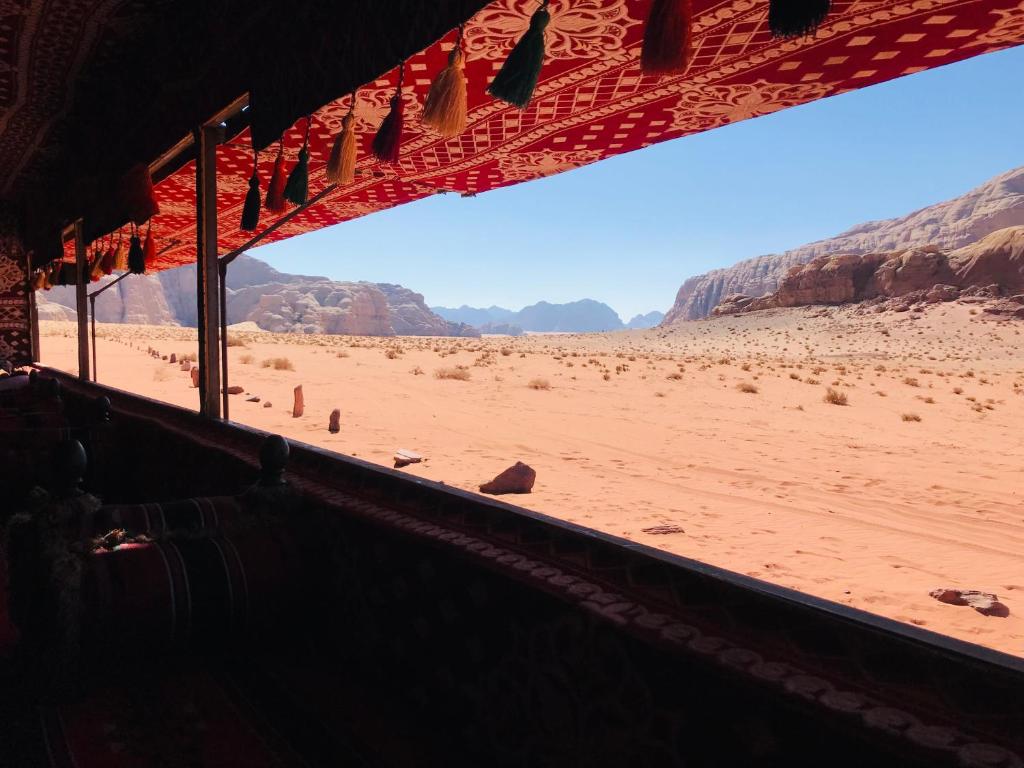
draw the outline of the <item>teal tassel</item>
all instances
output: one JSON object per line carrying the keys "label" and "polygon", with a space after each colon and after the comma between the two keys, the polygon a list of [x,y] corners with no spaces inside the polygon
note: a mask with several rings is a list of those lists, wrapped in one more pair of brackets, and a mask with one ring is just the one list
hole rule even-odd
{"label": "teal tassel", "polygon": [[529,104],[538,81],[545,55],[544,33],[551,17],[547,9],[547,0],[543,4],[531,17],[529,28],[510,53],[503,65],[493,80],[488,90],[491,95],[522,109]]}
{"label": "teal tassel", "polygon": [[254,167],[252,175],[249,181],[249,189],[245,199],[241,219],[241,229],[245,231],[252,231],[256,230],[259,224],[261,204],[261,196],[257,171],[258,155],[254,160]]}
{"label": "teal tassel", "polygon": [[291,172],[285,185],[284,194],[285,199],[297,205],[303,205],[307,202],[308,190],[308,147],[304,144],[298,155],[297,163]]}

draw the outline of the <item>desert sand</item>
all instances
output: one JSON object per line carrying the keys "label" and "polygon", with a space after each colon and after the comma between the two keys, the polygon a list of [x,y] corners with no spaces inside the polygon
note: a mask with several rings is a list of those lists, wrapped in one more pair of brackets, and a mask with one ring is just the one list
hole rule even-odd
{"label": "desert sand", "polygon": [[[906,313],[867,314],[853,308],[806,307],[686,323],[669,330],[587,335],[473,339],[288,336],[238,330],[231,333],[230,381],[246,391],[231,398],[231,419],[386,466],[400,447],[427,457],[402,471],[470,490],[520,459],[538,471],[534,493],[503,499],[560,518],[1012,654],[1024,655],[1024,322],[990,319],[976,306],[958,302]],[[99,381],[194,409],[198,401],[188,373],[146,353],[151,346],[162,355],[195,353],[195,329],[108,325],[98,331]],[[928,592],[941,586],[995,592],[1011,612],[1005,619],[934,601]],[[69,371],[76,365],[72,324],[43,323],[42,361]],[[292,419],[292,389],[303,384],[306,415]],[[341,432],[328,433],[328,414],[341,410]],[[465,380],[435,376],[442,369],[460,371]],[[655,526],[675,526],[675,534],[646,533]]]}

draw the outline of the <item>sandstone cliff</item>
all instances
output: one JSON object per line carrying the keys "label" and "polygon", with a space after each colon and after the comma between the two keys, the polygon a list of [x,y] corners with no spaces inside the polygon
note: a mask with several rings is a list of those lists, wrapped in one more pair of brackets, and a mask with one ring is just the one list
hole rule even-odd
{"label": "sandstone cliff", "polygon": [[831,305],[855,302],[874,302],[878,307],[904,311],[917,302],[931,303],[954,300],[966,294],[991,298],[1014,297],[1005,309],[1009,315],[1024,316],[1024,242],[1024,227],[1011,227],[992,233],[978,242],[953,251],[944,251],[935,246],[924,246],[889,252],[861,254],[841,254],[818,257],[806,264],[791,267],[781,281],[776,291],[759,297],[737,294],[728,295],[713,311],[714,316],[765,309],[822,304]]}
{"label": "sandstone cliff", "polygon": [[678,292],[674,305],[667,314],[663,324],[706,317],[729,294],[739,294],[756,297],[775,290],[791,268],[825,255],[838,254],[860,255],[876,252],[888,252],[929,244],[944,250],[960,248],[1003,228],[1024,224],[1024,167],[1000,175],[958,198],[925,208],[900,218],[861,224],[834,238],[820,241],[780,254],[766,255],[740,262],[732,267],[713,271],[687,279]]}
{"label": "sandstone cliff", "polygon": [[[132,275],[122,280],[96,298],[96,318],[98,322],[111,323],[129,323],[159,325],[177,325],[181,324],[169,305],[160,281],[154,275]],[[57,304],[70,309],[71,318],[75,317],[76,296],[74,286],[55,286],[51,290],[37,292],[37,304],[42,308],[47,302]],[[89,284],[88,291],[92,293],[113,281],[118,275],[110,275]],[[61,319],[54,310],[43,310],[55,319]],[[41,319],[47,319],[41,314]]]}

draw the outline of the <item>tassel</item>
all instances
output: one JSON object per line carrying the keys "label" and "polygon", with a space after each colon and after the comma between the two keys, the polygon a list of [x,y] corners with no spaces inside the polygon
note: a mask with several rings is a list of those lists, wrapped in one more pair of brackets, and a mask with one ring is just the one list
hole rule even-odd
{"label": "tassel", "polygon": [[115,250],[112,236],[110,242],[104,253],[101,260],[101,268],[104,275],[111,275],[114,267]]}
{"label": "tassel", "polygon": [[129,267],[128,262],[128,252],[123,242],[123,232],[119,232],[117,245],[114,250],[114,261],[113,270],[121,272],[127,271]]}
{"label": "tassel", "polygon": [[284,198],[296,205],[305,205],[308,195],[308,142],[311,118],[307,116],[306,130],[304,143],[299,152],[297,161],[288,178],[284,190]]}
{"label": "tassel", "polygon": [[261,202],[258,173],[258,153],[254,152],[254,167],[249,182],[249,189],[245,199],[241,219],[241,229],[250,232],[256,230],[259,224]]}
{"label": "tassel", "polygon": [[156,257],[156,249],[155,238],[152,237],[151,230],[151,222],[147,228],[147,233],[143,248],[143,262],[146,267],[152,267]]}
{"label": "tassel", "polygon": [[145,274],[145,261],[144,252],[137,231],[133,230],[128,251],[128,264],[129,270],[134,274]]}
{"label": "tassel", "polygon": [[400,70],[397,89],[390,102],[390,110],[383,120],[372,142],[372,152],[380,161],[388,163],[398,163],[400,156],[401,143],[404,126],[404,103],[402,97],[405,64],[403,61]]}
{"label": "tassel", "polygon": [[284,191],[286,183],[286,177],[284,171],[283,142],[283,137],[279,144],[279,151],[275,163],[268,189],[265,201],[265,207],[270,211],[274,213],[281,213],[286,209],[286,205],[284,195]]}
{"label": "tassel", "polygon": [[691,33],[692,9],[690,0],[653,0],[646,22],[641,58],[641,68],[644,73],[653,74],[684,73],[689,64],[691,53]]}
{"label": "tassel", "polygon": [[99,280],[103,273],[102,268],[102,251],[97,249],[94,253],[90,266],[89,273],[90,281],[95,282]]}
{"label": "tassel", "polygon": [[550,15],[547,10],[548,0],[543,0],[540,8],[533,14],[527,31],[512,50],[488,88],[488,93],[523,110],[529,104],[538,81],[545,55],[544,40],[544,31],[550,21]]}
{"label": "tassel", "polygon": [[326,175],[328,182],[341,185],[349,184],[354,180],[357,151],[356,138],[354,128],[354,111],[356,94],[353,93],[350,109],[343,119],[342,128],[335,141],[327,164]]}
{"label": "tassel", "polygon": [[777,37],[795,37],[813,34],[827,16],[831,9],[831,0],[770,0],[768,19],[769,27],[773,35]]}
{"label": "tassel", "polygon": [[159,212],[159,206],[155,198],[153,186],[148,166],[142,164],[138,164],[125,173],[121,180],[119,190],[119,200],[123,215],[129,220],[137,224],[141,224]]}
{"label": "tassel", "polygon": [[422,119],[423,124],[433,129],[444,138],[451,138],[459,135],[465,130],[467,119],[467,90],[465,72],[465,57],[462,48],[463,29],[460,25],[455,45],[449,56],[448,64],[433,81],[425,101]]}

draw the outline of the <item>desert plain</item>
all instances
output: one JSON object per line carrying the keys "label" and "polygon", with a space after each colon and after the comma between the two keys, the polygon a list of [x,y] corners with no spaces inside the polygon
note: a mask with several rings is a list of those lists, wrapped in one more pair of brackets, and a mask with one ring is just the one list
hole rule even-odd
{"label": "desert plain", "polygon": [[[1024,656],[1024,321],[993,318],[969,303],[951,302],[912,312],[875,314],[856,307],[801,307],[682,323],[666,329],[602,334],[467,338],[294,335],[235,328],[229,335],[230,382],[245,391],[230,398],[232,420],[386,466],[400,447],[426,457],[401,471],[471,491],[519,460],[538,472],[533,493],[501,498],[532,510],[1014,655]],[[99,325],[98,381],[185,407],[198,407],[190,375],[161,357],[195,355],[195,329],[166,326]],[[74,324],[43,322],[41,362],[72,372],[76,360]],[[938,602],[928,594],[942,586],[995,593],[1010,612],[1005,618]],[[303,386],[306,413],[292,417],[293,388]],[[340,432],[328,432],[329,413],[341,409]]]}

